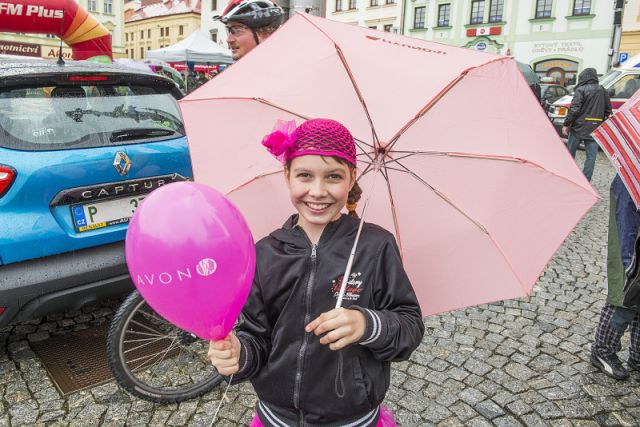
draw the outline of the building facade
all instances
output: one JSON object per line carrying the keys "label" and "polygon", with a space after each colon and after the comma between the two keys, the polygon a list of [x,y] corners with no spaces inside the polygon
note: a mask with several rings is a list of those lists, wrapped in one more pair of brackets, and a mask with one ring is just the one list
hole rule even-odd
{"label": "building facade", "polygon": [[614,1],[609,0],[405,0],[402,33],[408,36],[489,52],[511,55],[518,61],[529,64],[540,77],[563,84],[574,84],[578,73],[586,67],[594,67],[600,75],[606,73],[609,67],[613,33]]}
{"label": "building facade", "polygon": [[640,0],[626,0],[626,5],[625,3],[622,24],[622,34],[620,46],[620,52],[629,57],[640,54]]}
{"label": "building facade", "polygon": [[[101,24],[105,26],[112,36],[112,50],[114,58],[126,57],[126,51],[124,43],[124,0],[77,0],[77,3],[84,8],[96,18]],[[58,57],[60,48],[60,38],[54,35],[14,33],[6,33],[0,32],[0,42],[13,45],[18,48],[11,54],[28,54],[28,56],[39,56],[45,58],[54,59]],[[63,42],[62,54],[65,59],[71,59],[72,51]]]}
{"label": "building facade", "polygon": [[201,0],[163,0],[155,2],[142,2],[139,8],[128,12],[125,21],[125,53],[128,58],[139,60],[144,59],[146,51],[163,48],[179,42],[200,28],[201,14]]}
{"label": "building facade", "polygon": [[212,41],[220,44],[226,46],[226,34],[224,25],[221,22],[212,20],[214,16],[221,15],[229,3],[229,0],[202,0],[201,13],[201,19],[200,26],[202,31],[210,34]]}
{"label": "building facade", "polygon": [[387,32],[399,33],[402,26],[402,10],[403,0],[326,0],[325,16],[329,19],[345,23],[356,25]]}

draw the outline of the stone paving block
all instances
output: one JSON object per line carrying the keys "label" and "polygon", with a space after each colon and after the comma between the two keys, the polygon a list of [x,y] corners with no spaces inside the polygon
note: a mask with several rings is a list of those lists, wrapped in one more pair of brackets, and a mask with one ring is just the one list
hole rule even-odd
{"label": "stone paving block", "polygon": [[[429,401],[424,403],[424,407],[422,412],[420,412],[421,417],[428,422],[436,424],[439,422],[444,420],[451,416],[451,411],[444,406],[434,401]],[[405,408],[415,413],[411,408]]]}
{"label": "stone paving block", "polygon": [[507,415],[508,416],[503,416],[496,418],[493,420],[493,424],[498,427],[514,427],[523,426],[523,424],[521,423],[515,418],[511,416]]}
{"label": "stone paving block", "polygon": [[36,422],[39,414],[39,406],[35,400],[30,399],[10,406],[8,411],[9,413],[12,426],[31,425]]}

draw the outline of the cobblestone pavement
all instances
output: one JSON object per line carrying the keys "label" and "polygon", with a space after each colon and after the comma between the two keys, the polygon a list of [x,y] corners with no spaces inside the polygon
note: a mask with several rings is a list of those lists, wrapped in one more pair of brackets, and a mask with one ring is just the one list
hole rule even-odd
{"label": "cobblestone pavement", "polygon": [[[593,183],[603,198],[582,221],[553,259],[529,298],[471,308],[425,319],[427,331],[422,344],[409,361],[394,365],[387,403],[395,412],[401,425],[478,426],[597,426],[638,425],[640,418],[640,374],[635,371],[627,382],[617,382],[596,371],[588,361],[589,347],[601,307],[605,299],[606,235],[608,208],[608,189],[613,173],[606,158],[600,153]],[[222,394],[220,388],[199,399],[179,404],[159,405],[132,398],[113,382],[61,398],[28,343],[108,320],[115,304],[107,302],[102,307],[89,311],[53,315],[42,320],[16,325],[0,330],[0,426],[39,425],[105,426],[132,425],[208,426]],[[251,385],[231,386],[218,426],[247,425],[255,400]]]}

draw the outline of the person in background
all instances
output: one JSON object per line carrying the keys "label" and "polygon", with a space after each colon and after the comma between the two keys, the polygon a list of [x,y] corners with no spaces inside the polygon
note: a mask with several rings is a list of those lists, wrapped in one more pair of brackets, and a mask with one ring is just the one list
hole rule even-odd
{"label": "person in background", "polygon": [[591,133],[611,115],[612,109],[609,97],[606,90],[599,84],[596,70],[592,68],[585,68],[580,74],[570,107],[562,128],[563,135],[568,136],[567,145],[572,157],[575,157],[578,146],[583,142],[586,153],[586,159],[582,170],[587,180],[591,181],[598,149],[596,141],[591,137]]}
{"label": "person in background", "polygon": [[602,310],[594,341],[591,350],[591,360],[593,365],[612,378],[623,380],[629,377],[629,372],[625,369],[617,355],[621,348],[621,338],[630,325],[630,345],[627,366],[640,372],[640,315],[638,311],[638,301],[624,301],[625,293],[640,280],[638,252],[640,240],[640,214],[619,175],[616,175],[611,185],[610,194],[610,207],[607,274],[608,278],[608,296]]}
{"label": "person in background", "polygon": [[226,27],[228,35],[227,40],[228,46],[232,52],[232,57],[235,62],[240,59],[277,30],[284,20],[284,12],[282,8],[269,0],[232,0],[221,15],[212,17],[215,20],[220,20]]}

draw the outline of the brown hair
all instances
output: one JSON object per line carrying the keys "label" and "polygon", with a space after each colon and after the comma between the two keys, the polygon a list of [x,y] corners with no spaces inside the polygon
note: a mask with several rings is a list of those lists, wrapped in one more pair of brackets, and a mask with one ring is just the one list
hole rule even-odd
{"label": "brown hair", "polygon": [[[359,217],[356,211],[358,201],[360,200],[363,191],[359,185],[357,180],[355,180],[354,184],[348,194],[346,206],[349,215],[356,218],[360,218]],[[355,170],[355,166],[346,160],[336,156],[329,156],[340,164],[347,165],[350,171],[351,172]],[[285,168],[290,170],[292,159],[289,159],[286,163]],[[320,156],[324,159],[325,156]]]}

